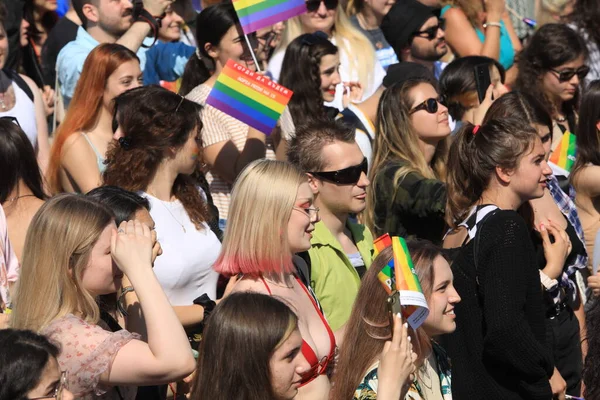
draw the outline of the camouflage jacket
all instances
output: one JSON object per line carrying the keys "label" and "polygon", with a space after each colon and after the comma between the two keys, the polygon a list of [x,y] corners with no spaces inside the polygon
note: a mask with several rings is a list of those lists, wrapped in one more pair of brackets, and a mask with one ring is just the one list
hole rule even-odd
{"label": "camouflage jacket", "polygon": [[427,179],[415,172],[410,173],[400,180],[398,185],[394,185],[394,177],[398,170],[407,163],[403,161],[390,161],[382,166],[381,170],[376,174],[372,187],[375,192],[374,229],[376,235],[387,233],[394,236],[399,236],[407,238],[414,238],[427,239],[437,244],[441,244],[445,228],[444,218],[446,203],[446,188],[444,183],[436,179]]}

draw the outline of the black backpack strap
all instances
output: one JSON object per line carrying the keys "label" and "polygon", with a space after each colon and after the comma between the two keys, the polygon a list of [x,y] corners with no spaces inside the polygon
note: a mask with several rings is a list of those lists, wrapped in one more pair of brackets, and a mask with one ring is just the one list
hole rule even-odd
{"label": "black backpack strap", "polygon": [[311,267],[310,256],[307,250],[296,254],[293,258],[293,262],[296,268],[299,277],[303,283],[307,288],[311,286],[310,284],[311,274]]}
{"label": "black backpack strap", "polygon": [[368,130],[361,120],[354,112],[347,108],[338,115],[341,115],[341,120],[345,123],[355,128],[363,131],[368,138],[372,145],[372,139],[368,132]]}
{"label": "black backpack strap", "polygon": [[26,81],[16,72],[12,70],[8,69],[4,69],[3,71],[11,80],[15,82],[20,89],[23,90],[32,102],[34,101],[34,95]]}

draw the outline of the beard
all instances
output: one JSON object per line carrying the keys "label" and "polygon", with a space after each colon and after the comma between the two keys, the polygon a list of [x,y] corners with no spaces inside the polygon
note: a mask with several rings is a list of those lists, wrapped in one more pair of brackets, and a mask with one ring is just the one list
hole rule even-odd
{"label": "beard", "polygon": [[414,46],[411,50],[411,56],[415,59],[419,59],[424,61],[433,62],[437,61],[445,55],[449,51],[447,46],[440,46],[441,42],[445,44],[445,39],[438,39],[434,41],[431,41],[431,45],[426,48],[418,48]]}
{"label": "beard", "polygon": [[114,37],[118,38],[122,36],[132,26],[133,22],[133,18],[131,12],[130,12],[117,19],[112,19],[108,21],[99,20],[98,25],[101,29],[109,34]]}

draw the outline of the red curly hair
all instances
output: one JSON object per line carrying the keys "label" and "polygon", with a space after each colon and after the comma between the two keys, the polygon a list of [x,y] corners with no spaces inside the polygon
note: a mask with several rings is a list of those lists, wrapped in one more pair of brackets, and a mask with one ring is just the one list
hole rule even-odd
{"label": "red curly hair", "polygon": [[[119,126],[126,136],[118,142],[113,142],[109,147],[107,154],[107,168],[103,176],[104,184],[118,186],[131,191],[145,191],[153,179],[160,164],[173,150],[177,151],[183,147],[189,138],[191,132],[201,132],[202,124],[200,117],[202,106],[159,86],[148,86],[132,89],[118,96],[115,100],[115,110]],[[173,194],[182,204],[191,220],[198,230],[202,230],[202,223],[207,220],[208,210],[205,200],[201,195],[193,178],[187,175],[179,174],[174,183]]]}
{"label": "red curly hair", "polygon": [[103,96],[107,81],[111,74],[123,64],[133,60],[140,61],[135,53],[123,46],[118,44],[104,43],[93,49],[87,57],[66,116],[56,132],[54,142],[52,146],[47,176],[51,192],[56,193],[64,191],[60,182],[61,155],[65,142],[71,135],[92,129],[98,121],[102,104]]}

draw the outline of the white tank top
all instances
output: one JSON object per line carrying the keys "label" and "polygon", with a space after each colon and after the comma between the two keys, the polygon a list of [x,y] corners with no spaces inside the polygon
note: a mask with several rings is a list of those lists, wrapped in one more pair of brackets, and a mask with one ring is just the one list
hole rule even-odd
{"label": "white tank top", "polygon": [[22,89],[13,81],[12,84],[15,94],[15,104],[13,108],[7,111],[0,112],[0,117],[9,116],[16,117],[21,128],[29,139],[35,150],[37,143],[37,127],[34,103]]}

